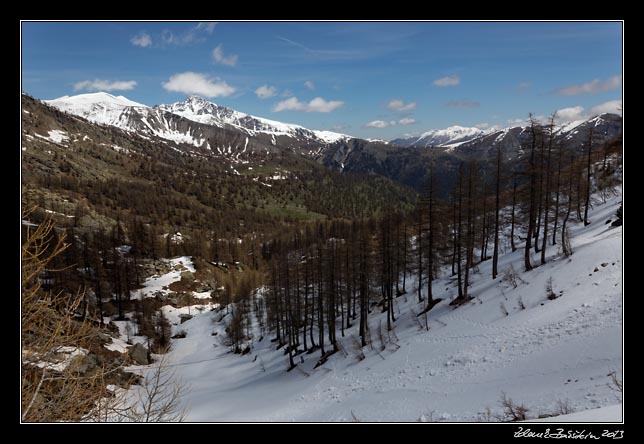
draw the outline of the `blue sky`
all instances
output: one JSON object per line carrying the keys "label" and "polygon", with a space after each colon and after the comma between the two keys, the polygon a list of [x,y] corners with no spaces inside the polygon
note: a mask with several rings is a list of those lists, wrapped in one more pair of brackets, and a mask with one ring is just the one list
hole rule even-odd
{"label": "blue sky", "polygon": [[335,130],[360,137],[389,139],[454,125],[502,128],[527,117],[529,112],[542,116],[559,110],[561,122],[621,108],[622,82],[622,22],[218,22],[23,22],[22,27],[22,90],[42,100],[102,90],[149,105],[176,102],[194,94],[246,113],[317,129]]}

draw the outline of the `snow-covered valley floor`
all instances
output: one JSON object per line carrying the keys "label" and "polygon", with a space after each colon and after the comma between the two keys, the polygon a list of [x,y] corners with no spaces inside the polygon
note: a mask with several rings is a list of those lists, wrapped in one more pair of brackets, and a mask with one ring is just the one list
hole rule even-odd
{"label": "snow-covered valley floor", "polygon": [[[502,394],[529,408],[529,418],[556,411],[558,402],[566,403],[576,412],[610,406],[605,418],[598,412],[591,421],[620,421],[621,395],[611,387],[610,372],[622,375],[622,306],[622,227],[612,228],[603,222],[612,218],[621,201],[621,195],[593,208],[589,227],[574,222],[570,228],[574,253],[569,259],[560,254],[558,246],[549,246],[548,263],[523,273],[523,249],[499,257],[500,277],[491,281],[491,259],[479,265],[469,292],[476,299],[456,309],[447,305],[455,296],[455,283],[446,275],[433,283],[434,296],[445,298],[428,313],[429,332],[423,329],[415,315],[425,306],[417,303],[414,281],[407,281],[407,294],[397,298],[395,329],[385,351],[379,351],[378,330],[380,321],[386,334],[386,315],[373,313],[369,319],[373,346],[363,348],[365,359],[358,360],[358,321],[340,337],[342,350],[314,370],[320,351],[295,357],[299,366],[287,373],[288,357],[267,338],[253,344],[252,352],[244,356],[232,354],[224,342],[225,333],[220,311],[205,311],[173,329],[186,331],[187,337],[174,340],[167,360],[187,389],[182,401],[187,410],[187,421],[481,421],[503,412],[499,401]],[[520,277],[517,288],[502,280],[504,270],[512,265]],[[548,301],[545,289],[548,278],[552,278],[553,291],[561,297]],[[539,256],[533,255],[532,264],[539,264]]]}

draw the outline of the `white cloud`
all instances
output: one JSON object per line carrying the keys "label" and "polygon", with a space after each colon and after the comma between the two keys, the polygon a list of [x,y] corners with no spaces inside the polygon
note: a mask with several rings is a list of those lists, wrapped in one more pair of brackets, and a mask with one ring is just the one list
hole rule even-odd
{"label": "white cloud", "polygon": [[453,86],[460,84],[460,79],[459,77],[455,75],[451,75],[434,80],[433,83],[436,86],[442,87]]}
{"label": "white cloud", "polygon": [[614,89],[620,88],[622,83],[622,75],[616,75],[604,81],[597,79],[584,83],[557,89],[551,92],[561,95],[569,95],[592,94],[608,91]]}
{"label": "white cloud", "polygon": [[342,131],[351,128],[351,126],[346,124],[340,124],[332,126],[332,129],[336,131]]}
{"label": "white cloud", "polygon": [[207,97],[213,97],[228,96],[235,92],[235,88],[229,85],[223,80],[216,78],[212,78],[205,74],[190,72],[186,72],[172,75],[169,80],[161,85],[168,91],[179,92],[190,95],[195,94]]}
{"label": "white cloud", "polygon": [[584,113],[584,107],[580,106],[576,106],[574,107],[570,107],[561,109],[556,111],[556,120],[561,123],[572,122],[572,121],[584,119],[586,117]]}
{"label": "white cloud", "polygon": [[476,128],[483,130],[488,130],[492,131],[494,130],[498,130],[502,127],[500,126],[495,124],[495,125],[490,124],[486,122],[482,122],[484,123],[479,123],[473,126]]}
{"label": "white cloud", "polygon": [[258,88],[255,91],[256,96],[261,99],[267,99],[273,97],[278,94],[275,86],[263,85]]}
{"label": "white cloud", "polygon": [[125,81],[113,81],[96,79],[94,80],[87,80],[75,83],[74,86],[74,91],[86,90],[89,91],[104,91],[127,90],[132,90],[137,84],[137,82],[133,80]]}
{"label": "white cloud", "polygon": [[195,28],[193,29],[196,31],[203,31],[209,34],[212,34],[218,22],[199,22]]}
{"label": "white cloud", "polygon": [[464,108],[475,108],[480,107],[480,103],[479,102],[469,101],[452,101],[447,103],[448,108],[449,107]]}
{"label": "white cloud", "polygon": [[130,41],[133,45],[143,47],[148,47],[152,45],[152,40],[151,36],[147,33],[143,31],[138,34],[132,37],[131,37]]}
{"label": "white cloud", "polygon": [[509,119],[506,121],[508,125],[512,127],[517,126],[527,126],[528,124],[528,119],[524,118],[517,118],[513,119]]}
{"label": "white cloud", "polygon": [[605,113],[612,113],[622,115],[622,100],[612,100],[607,102],[591,107],[589,111],[589,114],[591,117]]}
{"label": "white cloud", "polygon": [[364,125],[365,127],[374,128],[383,128],[400,125],[410,125],[418,123],[415,119],[409,118],[404,118],[397,121],[395,120],[386,121],[380,120],[371,121]]}
{"label": "white cloud", "polygon": [[305,83],[304,81],[304,86],[310,90],[312,91],[315,90],[315,86],[313,82],[311,81],[306,81]]}
{"label": "white cloud", "polygon": [[416,102],[412,102],[405,104],[403,100],[399,99],[392,99],[385,105],[387,109],[398,112],[405,112],[413,110],[416,108]]}
{"label": "white cloud", "polygon": [[224,56],[223,50],[223,46],[224,45],[220,44],[213,50],[212,54],[213,60],[217,63],[222,64],[228,66],[235,66],[238,61],[238,55]]}
{"label": "white cloud", "polygon": [[217,22],[199,22],[198,24],[179,34],[175,34],[167,29],[162,31],[159,40],[161,46],[185,46],[205,41],[204,34],[212,34],[216,26]]}
{"label": "white cloud", "polygon": [[281,101],[274,105],[273,110],[275,112],[279,112],[287,110],[293,111],[314,112],[328,113],[344,105],[344,101],[328,101],[320,97],[316,97],[309,102],[301,102],[295,97],[291,97],[291,98]]}
{"label": "white cloud", "polygon": [[365,126],[365,127],[376,128],[383,128],[396,125],[397,122],[392,120],[392,121],[375,120],[375,121],[368,122]]}

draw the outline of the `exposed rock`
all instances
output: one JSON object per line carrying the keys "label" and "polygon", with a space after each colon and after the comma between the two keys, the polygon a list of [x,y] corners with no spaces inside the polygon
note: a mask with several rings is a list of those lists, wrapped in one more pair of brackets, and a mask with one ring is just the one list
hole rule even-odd
{"label": "exposed rock", "polygon": [[148,349],[143,345],[138,343],[128,348],[128,354],[132,360],[138,364],[145,365],[149,364],[148,355]]}
{"label": "exposed rock", "polygon": [[88,353],[90,354],[78,356],[74,358],[71,364],[72,368],[75,372],[80,374],[84,374],[96,368],[98,364],[97,357],[94,353]]}
{"label": "exposed rock", "polygon": [[179,316],[180,322],[181,324],[187,321],[188,320],[192,319],[193,316],[188,314],[180,314]]}
{"label": "exposed rock", "polygon": [[187,334],[184,330],[181,330],[170,338],[175,339],[185,338]]}
{"label": "exposed rock", "polygon": [[184,280],[188,280],[193,281],[195,278],[193,273],[189,271],[185,271],[180,274],[181,279]]}

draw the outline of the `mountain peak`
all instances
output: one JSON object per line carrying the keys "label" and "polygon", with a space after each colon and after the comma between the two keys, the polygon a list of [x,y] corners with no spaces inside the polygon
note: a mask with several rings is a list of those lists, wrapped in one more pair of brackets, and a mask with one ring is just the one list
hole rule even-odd
{"label": "mountain peak", "polygon": [[45,103],[59,107],[58,105],[65,106],[81,106],[102,105],[112,107],[141,106],[146,106],[140,103],[135,102],[123,96],[115,96],[106,92],[100,92],[88,93],[71,96],[65,96],[50,100],[45,100]]}
{"label": "mountain peak", "polygon": [[193,104],[202,106],[211,105],[215,105],[215,104],[200,96],[194,95],[188,97],[182,102],[180,103],[189,104]]}

